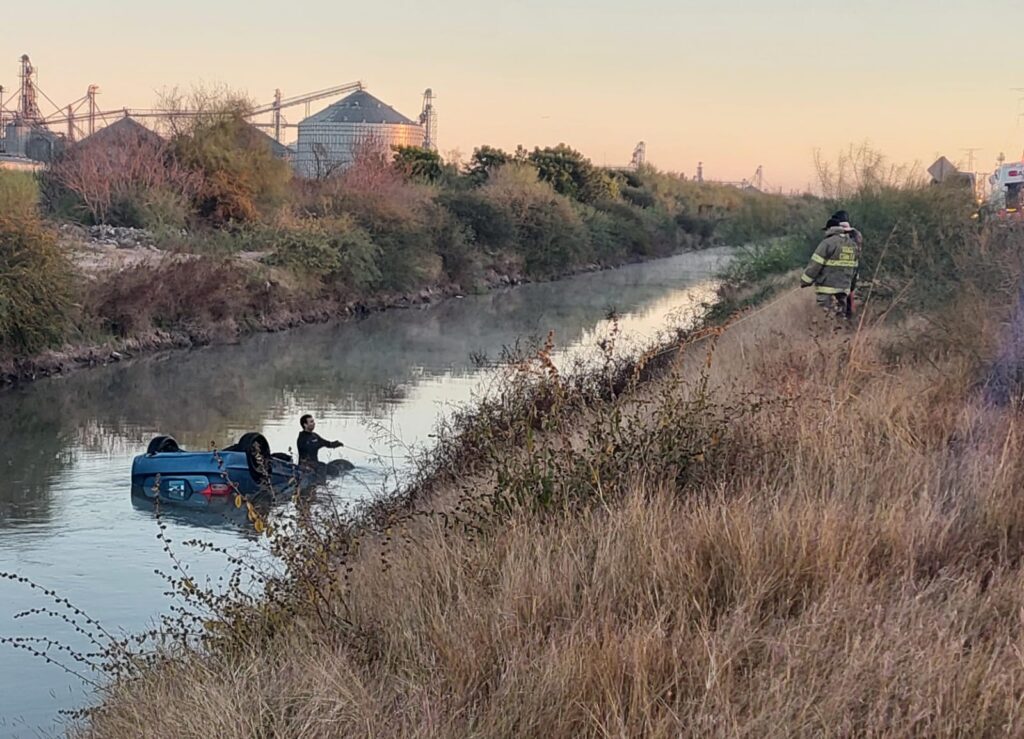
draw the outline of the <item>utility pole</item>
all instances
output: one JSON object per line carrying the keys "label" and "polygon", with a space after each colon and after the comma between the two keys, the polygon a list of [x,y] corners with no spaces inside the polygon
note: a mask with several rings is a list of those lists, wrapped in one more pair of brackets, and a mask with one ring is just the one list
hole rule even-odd
{"label": "utility pole", "polygon": [[965,152],[968,158],[967,167],[967,171],[973,174],[975,173],[975,153],[983,150],[977,147],[967,147],[960,150]]}
{"label": "utility pole", "polygon": [[1020,95],[1024,92],[1024,87],[1016,87],[1014,88],[1010,88],[1011,91],[1018,93],[1017,101],[1017,105],[1018,111],[1016,117],[1016,124],[1018,128],[1020,125],[1020,119],[1024,117],[1024,113],[1020,113],[1021,104],[1024,100],[1024,96]]}
{"label": "utility pole", "polygon": [[98,108],[97,107],[96,96],[99,91],[98,85],[93,84],[88,87],[87,93],[88,103],[88,131],[90,136],[94,134],[96,129],[96,120]]}
{"label": "utility pole", "polygon": [[967,153],[967,171],[970,175],[972,179],[974,195],[976,200],[980,200],[982,196],[983,185],[975,169],[975,153],[983,150],[976,147],[967,147],[960,150]]}
{"label": "utility pole", "polygon": [[276,141],[281,142],[281,133],[282,123],[281,110],[282,94],[280,89],[276,89],[275,92],[272,113],[273,117],[274,137]]}

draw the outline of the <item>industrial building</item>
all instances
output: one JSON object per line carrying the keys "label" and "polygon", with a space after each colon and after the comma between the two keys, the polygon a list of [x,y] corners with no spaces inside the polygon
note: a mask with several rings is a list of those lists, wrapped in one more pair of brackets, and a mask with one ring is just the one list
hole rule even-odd
{"label": "industrial building", "polygon": [[[315,178],[326,176],[350,164],[360,149],[369,145],[387,152],[395,145],[436,148],[436,117],[433,92],[429,89],[423,94],[423,107],[418,122],[409,119],[367,92],[362,82],[351,82],[288,98],[276,89],[273,101],[253,107],[246,115],[261,141],[265,141],[274,155],[292,162],[298,175]],[[38,87],[35,68],[27,54],[20,58],[19,77],[20,83],[14,95],[5,97],[6,90],[0,85],[0,157],[4,168],[32,168],[51,162],[65,147],[97,136],[96,142],[120,140],[125,133],[156,135],[142,123],[197,115],[202,111],[187,109],[164,110],[123,108],[102,111],[97,103],[98,85],[89,85],[84,96],[47,114],[40,109],[40,101],[49,99]],[[309,115],[311,103],[348,94],[348,96],[315,115]],[[287,122],[284,111],[302,105],[306,106],[306,117],[298,124]],[[284,145],[285,130],[298,128],[298,141],[294,148]],[[111,129],[107,136],[98,136],[106,129]],[[260,120],[269,114],[270,121]]]}
{"label": "industrial building", "polygon": [[[29,160],[37,162],[50,162],[59,152],[63,145],[63,138],[47,129],[39,107],[37,91],[33,81],[35,70],[28,56],[24,54],[20,60],[20,74],[21,82],[18,97],[18,108],[9,116],[3,106],[4,87],[0,86],[0,133],[4,134],[0,142],[0,154],[4,155],[5,160]],[[16,166],[8,162],[8,166]]]}
{"label": "industrial building", "polygon": [[425,96],[423,124],[413,121],[364,90],[359,90],[319,112],[299,122],[295,158],[295,170],[298,175],[309,178],[323,178],[351,164],[361,149],[368,146],[388,153],[391,146],[429,146],[433,143],[427,133],[432,133],[430,123],[432,112],[432,95],[429,90]]}

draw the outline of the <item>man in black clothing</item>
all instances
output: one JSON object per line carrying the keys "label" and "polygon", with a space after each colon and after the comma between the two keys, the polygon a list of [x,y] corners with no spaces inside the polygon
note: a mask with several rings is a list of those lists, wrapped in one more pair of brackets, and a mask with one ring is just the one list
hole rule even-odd
{"label": "man in black clothing", "polygon": [[303,429],[298,436],[297,443],[297,450],[300,464],[319,466],[318,451],[323,448],[338,448],[344,445],[339,441],[327,441],[314,432],[316,423],[312,415],[306,414],[300,418],[300,424]]}

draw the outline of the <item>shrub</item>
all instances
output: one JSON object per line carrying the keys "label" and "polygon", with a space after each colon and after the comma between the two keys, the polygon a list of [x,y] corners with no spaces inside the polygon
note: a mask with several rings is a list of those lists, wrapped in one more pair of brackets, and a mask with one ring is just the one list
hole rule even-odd
{"label": "shrub", "polygon": [[327,232],[319,223],[307,222],[298,227],[276,230],[276,249],[263,260],[269,265],[286,267],[298,273],[322,278],[337,271],[342,266],[339,251],[335,249]]}
{"label": "shrub", "polygon": [[725,273],[725,277],[730,283],[739,284],[752,282],[774,274],[784,273],[804,266],[809,258],[812,248],[800,237],[783,237],[774,240],[747,245],[741,248],[730,263]]}
{"label": "shrub", "polygon": [[172,144],[175,159],[200,178],[194,199],[195,209],[199,215],[213,224],[253,221],[275,209],[284,202],[291,171],[287,162],[275,156],[265,135],[248,123],[241,109],[229,107],[218,113],[200,118],[192,129],[175,137]]}
{"label": "shrub", "polygon": [[371,290],[382,282],[382,274],[378,264],[381,252],[367,231],[358,225],[350,218],[336,218],[325,224],[332,246],[338,252],[340,265],[331,278],[336,282],[359,291]]}
{"label": "shrub", "polygon": [[447,277],[457,283],[471,283],[480,277],[480,259],[472,231],[442,206],[435,204],[429,210],[428,216],[431,239],[434,249],[441,258],[441,265]]}
{"label": "shrub", "polygon": [[251,272],[227,261],[208,258],[168,259],[158,266],[140,265],[101,276],[88,289],[85,297],[86,313],[99,323],[98,328],[118,336],[133,336],[152,329],[196,331],[203,332],[224,322],[234,323],[256,319],[274,307],[281,308],[283,296],[269,281],[256,279]]}
{"label": "shrub", "polygon": [[637,207],[644,208],[649,208],[654,207],[657,202],[653,194],[641,187],[632,187],[627,185],[621,188],[621,196],[628,202]]}
{"label": "shrub", "polygon": [[377,265],[380,252],[368,233],[349,217],[333,218],[305,222],[276,230],[276,248],[263,262],[271,265],[287,267],[299,274],[315,277],[327,285],[350,288],[361,291],[371,289],[381,282],[381,272]]}
{"label": "shrub", "polygon": [[751,191],[744,192],[739,200],[723,213],[715,234],[725,242],[736,245],[747,244],[785,235],[818,236],[830,212],[825,202],[813,196],[787,197]]}
{"label": "shrub", "polygon": [[5,212],[0,214],[0,349],[15,354],[29,354],[61,343],[66,335],[72,303],[72,267],[59,249],[54,235],[35,218],[13,217]]}
{"label": "shrub", "polygon": [[390,290],[409,290],[438,277],[438,258],[432,247],[431,235],[425,212],[429,199],[425,194],[404,185],[390,193],[347,190],[342,197],[343,209],[369,236],[378,249],[377,265],[381,276],[380,287]]}
{"label": "shrub", "polygon": [[[666,220],[653,211],[643,211],[623,203],[607,203],[604,208],[611,218],[613,236],[622,246],[628,254],[635,256],[651,256],[670,253],[675,244],[674,225],[670,220]],[[667,241],[664,229],[666,222],[668,228]]]}
{"label": "shrub", "polygon": [[624,244],[619,235],[619,224],[613,216],[605,211],[589,208],[584,211],[583,220],[588,232],[590,251],[594,259],[603,264],[614,264],[620,262],[626,258],[627,254]]}
{"label": "shrub", "polygon": [[189,201],[198,192],[199,178],[171,157],[166,143],[155,134],[137,125],[119,123],[82,142],[65,150],[44,176],[47,205],[52,213],[71,213],[78,220],[90,223],[137,227],[182,227],[190,214]]}
{"label": "shrub", "polygon": [[161,186],[148,188],[125,193],[112,203],[106,222],[116,225],[148,229],[156,233],[171,231],[179,231],[186,226],[191,215],[191,204],[185,194]]}
{"label": "shrub", "polygon": [[0,215],[6,215],[12,217],[23,216],[30,217],[37,212],[40,200],[40,191],[38,179],[34,174],[20,172],[0,170]]}
{"label": "shrub", "polygon": [[454,216],[469,232],[470,236],[477,244],[497,248],[509,246],[513,243],[515,236],[515,225],[511,210],[508,205],[495,198],[489,198],[484,194],[476,190],[442,193],[437,201],[450,211]]}
{"label": "shrub", "polygon": [[580,257],[585,253],[589,244],[587,232],[579,215],[564,198],[553,197],[530,203],[523,213],[517,229],[519,244],[524,258],[526,272],[533,276],[548,277],[555,276],[581,261]]}
{"label": "shrub", "polygon": [[481,194],[492,203],[509,209],[515,228],[517,251],[522,255],[527,273],[536,277],[548,277],[553,276],[580,262],[580,258],[585,256],[589,244],[587,232],[580,215],[568,199],[557,194],[548,183],[537,180],[532,166],[520,164],[509,164],[491,173],[489,181],[480,189]]}

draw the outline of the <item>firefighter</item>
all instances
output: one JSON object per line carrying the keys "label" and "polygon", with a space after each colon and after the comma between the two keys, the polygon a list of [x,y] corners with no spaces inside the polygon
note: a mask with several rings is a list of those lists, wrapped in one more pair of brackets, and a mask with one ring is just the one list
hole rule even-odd
{"label": "firefighter", "polygon": [[863,243],[863,236],[861,232],[850,225],[850,218],[848,214],[845,210],[839,210],[831,217],[839,223],[840,227],[848,228],[849,233],[855,242],[857,247],[856,256],[857,254],[858,267],[855,271],[852,281],[851,290],[847,297],[845,314],[846,318],[852,318],[854,301],[854,294],[856,290],[859,277],[859,266]]}
{"label": "firefighter", "polygon": [[848,220],[839,220],[847,213],[840,211],[830,218],[825,227],[825,237],[817,247],[801,278],[801,287],[814,286],[817,294],[817,303],[825,312],[844,318],[849,318],[851,314],[851,294],[855,284],[859,263],[859,233],[849,225]]}

